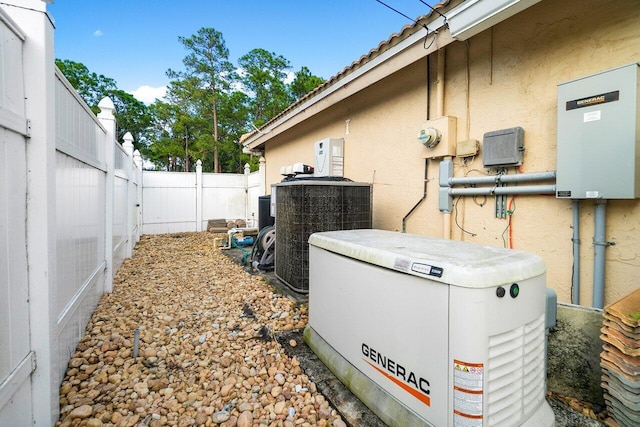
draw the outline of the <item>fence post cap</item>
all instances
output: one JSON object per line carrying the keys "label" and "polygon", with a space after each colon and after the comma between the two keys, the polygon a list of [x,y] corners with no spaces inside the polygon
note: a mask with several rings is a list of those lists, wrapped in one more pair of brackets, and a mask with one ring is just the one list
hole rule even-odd
{"label": "fence post cap", "polygon": [[134,150],[134,146],[133,143],[134,139],[130,132],[128,132],[124,135],[123,139],[124,141],[122,145],[126,152],[128,156],[132,156]]}
{"label": "fence post cap", "polygon": [[133,155],[134,163],[139,167],[141,167],[142,163],[142,159],[140,151],[136,149],[133,153]]}
{"label": "fence post cap", "polygon": [[99,107],[101,111],[98,115],[99,118],[113,118],[113,113],[115,110],[115,106],[112,100],[108,97],[105,97],[99,102],[98,107]]}

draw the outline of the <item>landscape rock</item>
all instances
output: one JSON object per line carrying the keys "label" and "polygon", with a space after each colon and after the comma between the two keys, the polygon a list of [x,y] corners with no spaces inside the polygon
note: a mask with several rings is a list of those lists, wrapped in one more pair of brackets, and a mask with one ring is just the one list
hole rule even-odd
{"label": "landscape rock", "polygon": [[71,419],[82,419],[89,418],[92,414],[92,407],[89,405],[82,405],[82,406],[75,408],[70,412],[69,417]]}
{"label": "landscape rock", "polygon": [[240,427],[251,427],[253,424],[253,413],[250,411],[243,411],[238,418],[237,422],[237,426]]}
{"label": "landscape rock", "polygon": [[103,422],[99,419],[95,418],[90,418],[92,419],[87,420],[86,427],[101,427],[103,426]]}
{"label": "landscape rock", "polygon": [[214,414],[212,418],[212,422],[219,424],[229,420],[230,416],[230,414],[226,411],[219,411]]}
{"label": "landscape rock", "polygon": [[[314,402],[326,402],[315,385],[304,373],[297,358],[290,358],[273,338],[274,334],[305,326],[308,318],[307,307],[277,293],[260,276],[250,275],[217,248],[214,233],[179,233],[175,234],[142,236],[131,258],[126,260],[114,278],[113,292],[103,295],[86,327],[84,335],[70,358],[67,371],[60,387],[60,419],[55,426],[132,426],[189,425],[251,426],[255,423],[278,426],[326,425],[339,427],[341,420],[332,407],[314,407]],[[134,330],[140,331],[140,357],[133,359]]]}

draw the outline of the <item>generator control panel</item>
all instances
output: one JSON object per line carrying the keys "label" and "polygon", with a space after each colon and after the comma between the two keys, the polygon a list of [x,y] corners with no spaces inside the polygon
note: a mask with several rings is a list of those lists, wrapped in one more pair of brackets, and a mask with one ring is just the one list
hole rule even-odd
{"label": "generator control panel", "polygon": [[630,64],[566,82],[558,85],[557,126],[557,167],[556,194],[557,198],[578,199],[631,199],[640,197],[640,98],[639,87],[640,65],[636,63]]}

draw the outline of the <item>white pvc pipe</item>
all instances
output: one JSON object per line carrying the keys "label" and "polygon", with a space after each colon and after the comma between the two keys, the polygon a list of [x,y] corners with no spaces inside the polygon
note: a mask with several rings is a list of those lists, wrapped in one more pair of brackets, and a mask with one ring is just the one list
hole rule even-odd
{"label": "white pvc pipe", "polygon": [[443,215],[443,238],[446,239],[450,239],[451,237],[451,213],[444,212]]}

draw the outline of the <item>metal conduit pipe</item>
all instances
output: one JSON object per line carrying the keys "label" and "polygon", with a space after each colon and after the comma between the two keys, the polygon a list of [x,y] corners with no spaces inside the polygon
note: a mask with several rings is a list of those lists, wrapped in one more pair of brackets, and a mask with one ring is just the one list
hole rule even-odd
{"label": "metal conduit pipe", "polygon": [[553,171],[546,172],[528,173],[512,175],[498,175],[474,177],[450,177],[448,180],[449,185],[464,185],[509,183],[526,182],[541,181],[554,180],[557,172]]}
{"label": "metal conduit pipe", "polygon": [[[406,231],[406,223],[408,219],[421,204],[426,200],[427,195],[428,173],[428,164],[429,160],[425,159],[425,169],[423,189],[423,196],[403,218],[402,221],[402,232],[405,233]],[[426,119],[429,120],[430,118],[430,104],[429,100],[430,94],[430,55],[426,55],[426,60]]]}
{"label": "metal conduit pipe", "polygon": [[428,173],[428,164],[429,160],[425,159],[424,177],[423,192],[422,198],[418,201],[408,213],[403,217],[402,222],[402,233],[406,233],[406,223],[408,219],[414,212],[426,199],[427,195]]}
{"label": "metal conduit pipe", "polygon": [[603,309],[604,299],[605,258],[605,249],[609,244],[606,240],[605,231],[606,233],[606,199],[600,199],[595,202],[595,215],[594,250],[595,259],[594,262],[594,278],[593,301],[593,307]]}
{"label": "metal conduit pipe", "polygon": [[572,302],[575,306],[580,304],[580,250],[579,227],[579,200],[573,200],[573,235],[572,239],[573,245],[573,258],[572,291]]}
{"label": "metal conduit pipe", "polygon": [[[445,58],[445,48],[443,45],[438,51],[438,59],[436,81],[436,118],[443,117],[444,115],[444,88]],[[451,239],[451,210],[442,211],[442,238],[447,239]],[[451,162],[451,157],[445,157],[442,162]]]}
{"label": "metal conduit pipe", "polygon": [[444,82],[445,74],[445,47],[440,47],[437,52],[437,70],[436,93],[436,118],[442,117],[444,114],[444,90],[445,80]]}
{"label": "metal conduit pipe", "polygon": [[[442,211],[443,215],[443,238],[446,239],[451,239],[451,223],[452,225],[451,218],[452,209],[449,209],[445,211]],[[452,162],[450,157],[446,157],[443,161],[449,162],[452,166]]]}
{"label": "metal conduit pipe", "polygon": [[510,195],[555,194],[556,189],[556,185],[534,185],[530,186],[504,187],[495,187],[451,188],[447,192],[451,196],[466,196],[489,195]]}
{"label": "metal conduit pipe", "polygon": [[524,182],[554,180],[556,179],[556,171],[549,171],[545,172],[527,173],[522,174],[510,175],[502,175],[499,181],[505,183]]}
{"label": "metal conduit pipe", "polygon": [[[445,79],[445,47],[438,48],[437,59],[437,69],[436,92],[436,119],[444,116]],[[451,239],[451,210],[443,211],[443,239]],[[445,157],[443,161],[451,162],[451,157]]]}

